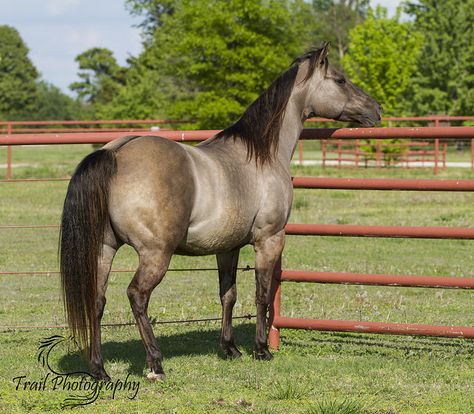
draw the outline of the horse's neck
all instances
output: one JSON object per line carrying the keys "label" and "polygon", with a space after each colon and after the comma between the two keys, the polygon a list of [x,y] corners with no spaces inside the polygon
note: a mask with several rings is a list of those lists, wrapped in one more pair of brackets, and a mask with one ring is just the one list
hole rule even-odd
{"label": "horse's neck", "polygon": [[300,135],[303,129],[303,106],[299,100],[290,99],[286,108],[280,130],[280,134],[277,152],[276,156],[282,165],[289,169],[292,158]]}

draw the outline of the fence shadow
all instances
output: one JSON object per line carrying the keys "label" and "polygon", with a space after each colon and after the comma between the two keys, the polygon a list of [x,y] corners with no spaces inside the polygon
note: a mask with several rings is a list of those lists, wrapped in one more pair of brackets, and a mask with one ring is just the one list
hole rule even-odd
{"label": "fence shadow", "polygon": [[282,341],[284,344],[298,348],[329,346],[351,354],[386,355],[391,351],[398,351],[411,354],[435,354],[446,357],[462,354],[474,355],[474,341],[457,338],[446,340],[446,338],[427,337],[421,336],[420,337],[381,335],[366,335],[359,333],[329,332],[317,332],[319,334],[303,338],[305,339],[282,336]]}
{"label": "fence shadow", "polygon": [[[196,355],[212,355],[224,359],[224,354],[220,351],[219,344],[220,328],[202,330],[197,328],[185,332],[167,335],[160,335],[157,331],[157,339],[165,361],[183,355],[191,356]],[[128,373],[138,375],[142,375],[145,368],[145,350],[137,332],[137,339],[122,341],[109,341],[102,344],[104,362],[118,361],[129,364]],[[236,339],[236,343],[240,350],[246,353],[252,353],[254,348],[255,325],[251,323],[243,323],[234,326],[234,332]],[[62,372],[69,372],[88,371],[87,365],[82,357],[77,353],[68,353],[58,359],[57,368]]]}

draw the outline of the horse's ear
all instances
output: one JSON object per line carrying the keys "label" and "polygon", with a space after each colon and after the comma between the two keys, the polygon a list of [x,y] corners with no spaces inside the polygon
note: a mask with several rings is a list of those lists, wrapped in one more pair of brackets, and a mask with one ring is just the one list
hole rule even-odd
{"label": "horse's ear", "polygon": [[330,42],[326,41],[325,41],[322,46],[319,53],[318,62],[320,65],[324,65],[326,62],[327,56],[329,52],[330,46]]}

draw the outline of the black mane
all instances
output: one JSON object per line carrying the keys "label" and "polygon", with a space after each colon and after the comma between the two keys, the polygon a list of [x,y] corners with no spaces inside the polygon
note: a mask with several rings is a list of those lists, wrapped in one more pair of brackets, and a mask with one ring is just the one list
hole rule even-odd
{"label": "black mane", "polygon": [[314,49],[295,59],[288,70],[278,77],[246,110],[240,119],[235,123],[222,131],[216,135],[215,139],[240,138],[246,146],[248,159],[255,157],[256,162],[262,165],[267,162],[271,161],[277,149],[280,129],[286,107],[295,82],[299,66],[302,62],[309,60],[308,72],[303,80],[304,83],[312,76],[315,70],[320,53],[322,49]]}

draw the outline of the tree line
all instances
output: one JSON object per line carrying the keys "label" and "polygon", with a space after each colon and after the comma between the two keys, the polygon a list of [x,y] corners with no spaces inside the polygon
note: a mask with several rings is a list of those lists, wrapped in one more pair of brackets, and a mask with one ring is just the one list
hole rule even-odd
{"label": "tree line", "polygon": [[331,61],[346,72],[352,80],[383,104],[385,114],[394,116],[439,114],[473,115],[474,108],[474,0],[429,0],[405,1],[394,16],[388,16],[387,10],[379,6],[375,10],[369,7],[368,0],[210,0],[126,0],[125,5],[130,13],[141,18],[140,28],[143,35],[143,51],[137,56],[130,57],[124,67],[118,64],[111,50],[98,47],[87,50],[76,57],[78,65],[78,80],[69,86],[78,95],[75,100],[39,78],[37,70],[28,57],[28,50],[15,28],[0,25],[0,119],[133,119],[160,118],[192,120],[193,126],[201,128],[222,128],[235,121],[244,110],[297,56],[327,40],[332,42]]}

